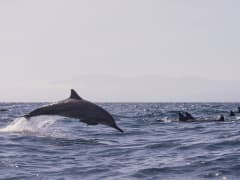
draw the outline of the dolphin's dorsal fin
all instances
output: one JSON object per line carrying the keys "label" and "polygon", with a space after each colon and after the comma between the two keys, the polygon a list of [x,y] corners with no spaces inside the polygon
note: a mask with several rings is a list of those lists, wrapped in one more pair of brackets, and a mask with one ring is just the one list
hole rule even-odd
{"label": "dolphin's dorsal fin", "polygon": [[74,89],[71,89],[71,93],[70,98],[75,99],[82,100],[82,99],[77,93]]}

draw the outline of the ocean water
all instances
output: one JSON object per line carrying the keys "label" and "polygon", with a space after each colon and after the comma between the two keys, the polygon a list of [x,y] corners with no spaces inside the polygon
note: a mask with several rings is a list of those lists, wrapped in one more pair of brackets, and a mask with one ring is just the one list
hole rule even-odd
{"label": "ocean water", "polygon": [[[48,180],[102,179],[106,180],[139,179],[160,179],[175,180],[209,179],[236,180],[240,179],[240,114],[234,117],[229,117],[228,112],[237,108],[239,104],[229,103],[114,103],[106,103],[98,104],[113,114],[118,124],[125,132],[120,133],[114,129],[102,125],[88,126],[75,119],[49,116],[42,116],[34,118],[28,121],[20,116],[46,103],[0,103],[0,109],[7,109],[7,111],[0,111],[0,179]],[[177,111],[182,110],[191,112],[200,122],[185,123],[177,122]],[[211,121],[218,118],[220,114],[226,115],[226,122],[217,122]]]}

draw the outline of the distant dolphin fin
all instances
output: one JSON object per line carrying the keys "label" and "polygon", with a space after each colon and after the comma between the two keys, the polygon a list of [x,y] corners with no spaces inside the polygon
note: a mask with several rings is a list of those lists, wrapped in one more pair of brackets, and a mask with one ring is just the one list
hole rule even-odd
{"label": "distant dolphin fin", "polygon": [[70,98],[75,99],[82,100],[82,99],[77,93],[74,89],[71,89],[71,93]]}

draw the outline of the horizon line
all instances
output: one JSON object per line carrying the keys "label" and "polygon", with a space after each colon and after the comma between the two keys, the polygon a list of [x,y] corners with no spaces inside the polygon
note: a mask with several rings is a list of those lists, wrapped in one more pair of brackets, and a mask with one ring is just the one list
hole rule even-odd
{"label": "horizon line", "polygon": [[[104,101],[106,102],[100,101],[92,101],[90,102],[99,103],[111,103],[115,104],[122,103],[134,104],[138,104],[143,103],[141,104],[148,103],[156,104],[159,103],[240,103],[240,101]],[[46,103],[59,102],[57,101],[0,101],[0,104],[9,103]]]}

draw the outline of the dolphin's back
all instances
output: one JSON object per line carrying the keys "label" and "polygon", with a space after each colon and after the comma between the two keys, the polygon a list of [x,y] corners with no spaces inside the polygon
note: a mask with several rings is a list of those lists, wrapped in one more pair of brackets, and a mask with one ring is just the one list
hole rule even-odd
{"label": "dolphin's back", "polygon": [[[27,115],[25,116],[30,117],[31,117],[43,115],[58,115],[75,117],[76,116],[82,116],[84,115],[84,111],[85,107],[84,107],[83,103],[75,100],[68,99],[63,101],[62,101],[52,104],[44,106],[34,110]],[[83,111],[79,111],[79,109],[83,109]]]}

